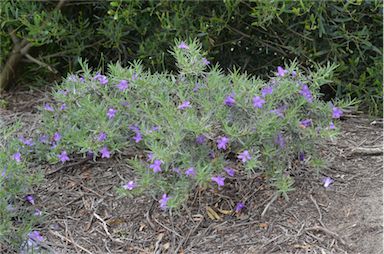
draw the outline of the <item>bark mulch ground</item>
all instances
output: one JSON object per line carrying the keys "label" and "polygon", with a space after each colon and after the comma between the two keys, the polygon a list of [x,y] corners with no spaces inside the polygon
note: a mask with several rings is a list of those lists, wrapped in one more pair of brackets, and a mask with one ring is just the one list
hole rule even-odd
{"label": "bark mulch ground", "polygon": [[[226,186],[222,191],[204,190],[196,190],[187,203],[180,211],[163,212],[159,210],[157,201],[149,197],[129,198],[117,198],[115,188],[134,178],[134,173],[127,163],[127,157],[123,154],[110,160],[100,160],[95,162],[79,161],[60,168],[56,165],[44,165],[45,181],[34,189],[37,207],[45,212],[45,222],[40,229],[45,239],[45,244],[49,252],[58,253],[244,253],[348,253],[376,254],[383,253],[383,159],[382,155],[383,125],[382,120],[375,120],[363,115],[348,115],[341,121],[341,135],[336,139],[319,144],[322,156],[328,164],[320,173],[297,162],[293,162],[291,172],[295,180],[295,190],[289,194],[289,200],[275,196],[274,190],[266,184],[262,175],[256,175],[248,181],[245,176],[237,176],[226,181]],[[35,107],[48,98],[42,93],[38,96],[26,93],[21,95],[22,99],[11,102],[9,109],[0,111],[2,118],[9,122],[21,119],[30,130],[39,123]],[[246,208],[240,215],[231,212],[237,201],[245,202]],[[323,188],[321,179],[326,176],[332,177],[335,181],[330,188]]]}

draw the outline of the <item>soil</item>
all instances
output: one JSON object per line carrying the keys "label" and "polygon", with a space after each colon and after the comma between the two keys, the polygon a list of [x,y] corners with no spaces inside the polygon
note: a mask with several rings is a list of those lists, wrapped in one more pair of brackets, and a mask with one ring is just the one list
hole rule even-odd
{"label": "soil", "polygon": [[[265,183],[263,176],[257,174],[251,181],[240,175],[229,180],[222,191],[196,190],[182,210],[162,212],[158,207],[158,201],[149,197],[118,197],[114,188],[134,178],[134,172],[127,164],[127,159],[124,153],[110,160],[101,160],[94,162],[76,162],[60,168],[56,165],[43,165],[45,178],[43,183],[35,188],[36,207],[44,211],[46,221],[39,229],[44,237],[44,248],[50,253],[222,253],[322,253],[383,254],[383,159],[382,155],[383,135],[383,123],[381,119],[375,120],[364,115],[348,114],[341,120],[341,134],[335,139],[318,145],[323,158],[328,164],[319,172],[299,163],[294,164],[291,171],[295,179],[295,190],[289,193],[289,199],[280,198],[274,199],[275,191]],[[9,95],[11,99],[7,110],[0,110],[0,117],[8,124],[20,119],[28,128],[24,130],[29,133],[39,122],[36,106],[49,99],[45,92],[26,92]],[[238,201],[245,202],[246,207],[240,214],[231,212]],[[335,180],[328,189],[323,186],[322,179],[327,176]],[[208,213],[208,207],[216,212],[217,218],[211,219]],[[373,148],[377,150],[363,150],[358,148]]]}

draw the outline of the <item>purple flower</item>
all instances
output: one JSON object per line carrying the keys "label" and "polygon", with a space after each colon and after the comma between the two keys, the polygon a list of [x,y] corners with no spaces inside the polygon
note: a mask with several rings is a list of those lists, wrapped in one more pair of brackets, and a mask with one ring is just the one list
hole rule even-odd
{"label": "purple flower", "polygon": [[45,110],[53,112],[54,110],[52,106],[48,103],[47,102],[44,106],[44,108]]}
{"label": "purple flower", "polygon": [[333,122],[331,120],[329,127],[329,129],[335,129],[335,126]]}
{"label": "purple flower", "polygon": [[130,126],[130,128],[134,133],[135,131],[135,136],[133,138],[136,143],[140,142],[142,139],[142,137],[139,127],[135,126],[137,125],[134,125]]}
{"label": "purple flower", "polygon": [[94,152],[90,151],[87,151],[87,158],[89,159],[93,159],[94,155]]}
{"label": "purple flower", "polygon": [[279,145],[281,147],[279,148],[284,148],[285,146],[285,141],[283,136],[280,132],[275,139],[275,144]]}
{"label": "purple flower", "polygon": [[245,207],[245,206],[242,202],[238,202],[236,205],[235,210],[236,213],[240,213],[242,209],[246,208]]}
{"label": "purple flower", "polygon": [[104,85],[108,83],[108,80],[106,76],[99,74],[98,74],[93,78],[97,80],[98,80],[101,85]]}
{"label": "purple flower", "polygon": [[289,107],[286,105],[282,105],[284,106],[280,106],[279,108],[272,110],[269,111],[272,113],[273,113],[282,118],[284,118],[284,114],[285,110]]}
{"label": "purple flower", "polygon": [[277,69],[277,76],[284,77],[282,76],[286,76],[285,75],[288,71],[283,68],[280,66],[278,66]]}
{"label": "purple flower", "polygon": [[227,145],[229,141],[229,139],[228,138],[224,136],[225,137],[220,137],[217,141],[217,148],[220,149],[225,150],[227,149]]}
{"label": "purple flower", "polygon": [[208,155],[210,159],[214,159],[215,157],[215,152],[211,150],[208,154]]}
{"label": "purple flower", "polygon": [[107,113],[107,117],[110,119],[114,118],[116,114],[117,110],[113,108],[109,108]]}
{"label": "purple flower", "polygon": [[299,154],[299,159],[300,161],[304,161],[305,160],[305,156],[304,152],[301,151]]}
{"label": "purple flower", "polygon": [[300,126],[304,127],[305,128],[306,128],[312,125],[312,120],[310,119],[305,119],[301,121],[300,122]]}
{"label": "purple flower", "polygon": [[178,46],[178,48],[183,49],[189,49],[189,47],[183,40]]}
{"label": "purple flower", "polygon": [[179,168],[177,167],[173,168],[172,167],[171,171],[177,173],[179,175],[181,175],[181,172]]}
{"label": "purple flower", "polygon": [[39,231],[33,231],[28,234],[29,239],[28,242],[29,247],[30,246],[34,246],[43,241],[44,239],[41,235]]}
{"label": "purple flower", "polygon": [[200,144],[204,144],[206,140],[205,136],[204,135],[200,135],[196,137],[196,143],[202,145]]}
{"label": "purple flower", "polygon": [[302,84],[301,86],[301,90],[298,92],[308,101],[306,102],[312,103],[313,99],[312,94],[307,85],[306,84]]}
{"label": "purple flower", "polygon": [[1,177],[5,177],[7,169],[7,167],[4,167],[4,168],[1,174]]}
{"label": "purple flower", "polygon": [[16,152],[16,153],[12,155],[13,160],[14,160],[19,163],[21,160],[21,156],[20,152]]}
{"label": "purple flower", "polygon": [[195,85],[194,89],[193,87],[193,92],[197,92],[200,88],[201,87],[199,83],[196,82]]}
{"label": "purple flower", "polygon": [[183,110],[187,108],[191,108],[190,102],[189,101],[185,101],[177,107],[179,108],[177,109]]}
{"label": "purple flower", "polygon": [[130,131],[131,130],[135,132],[140,131],[139,127],[138,127],[135,125],[131,125],[130,127]]}
{"label": "purple flower", "polygon": [[132,189],[136,188],[137,185],[136,184],[134,181],[130,181],[121,187],[123,187],[123,189],[128,190],[134,190]]}
{"label": "purple flower", "polygon": [[162,171],[161,166],[161,164],[164,162],[160,160],[155,159],[157,160],[154,160],[153,164],[150,165],[150,168],[152,168],[155,174],[156,173],[160,172]]}
{"label": "purple flower", "polygon": [[130,104],[126,101],[122,101],[120,104],[125,107],[128,107],[129,105]]}
{"label": "purple flower", "polygon": [[137,143],[141,141],[142,140],[142,136],[140,132],[141,131],[137,131],[136,133],[135,131],[135,137],[134,135],[133,140]]}
{"label": "purple flower", "polygon": [[30,203],[30,204],[35,205],[35,203],[34,199],[32,195],[27,195],[26,197],[25,195],[25,200]]}
{"label": "purple flower", "polygon": [[256,108],[262,108],[264,103],[265,103],[265,100],[263,99],[259,96],[254,96],[252,102],[253,100],[253,106]]}
{"label": "purple flower", "polygon": [[224,182],[225,178],[220,176],[215,176],[217,177],[211,177],[211,180],[217,183],[219,187],[220,186],[224,186]]}
{"label": "purple flower", "polygon": [[70,160],[68,156],[67,157],[67,153],[66,151],[62,151],[60,155],[58,155],[59,158],[62,163],[63,163]]}
{"label": "purple flower", "polygon": [[44,144],[46,144],[48,141],[48,135],[42,135],[41,137],[40,135],[39,141]]}
{"label": "purple flower", "polygon": [[332,118],[340,118],[343,114],[342,110],[341,109],[334,106],[332,108]]}
{"label": "purple flower", "polygon": [[269,94],[272,94],[273,92],[273,88],[270,86],[269,86],[262,88],[261,92],[263,98],[264,97]]}
{"label": "purple flower", "polygon": [[196,173],[194,168],[192,167],[190,168],[188,168],[185,172],[186,175],[190,177],[192,177],[196,176]]}
{"label": "purple flower", "polygon": [[235,174],[235,173],[234,169],[228,167],[224,167],[224,169],[229,176],[233,177]]}
{"label": "purple flower", "polygon": [[61,111],[65,110],[67,107],[68,106],[64,103],[62,104],[61,105],[59,109],[61,110],[59,111]]}
{"label": "purple flower", "polygon": [[280,111],[277,109],[273,109],[275,110],[270,110],[271,113],[273,113],[282,118],[284,118],[284,114]]}
{"label": "purple flower", "polygon": [[53,140],[56,142],[60,141],[61,137],[60,133],[56,132],[55,132],[53,136]]}
{"label": "purple flower", "polygon": [[27,243],[26,243],[28,247],[27,246],[27,251],[25,252],[24,249],[20,252],[22,253],[31,253],[28,250],[30,248],[34,254],[34,252],[39,252],[38,249],[35,249],[44,239],[40,234],[38,231],[33,231],[28,234],[28,238]]}
{"label": "purple flower", "polygon": [[106,146],[105,146],[100,150],[101,156],[101,158],[110,158],[110,152]]}
{"label": "purple flower", "polygon": [[204,65],[209,65],[210,63],[210,61],[205,58],[202,58],[202,61]]}
{"label": "purple flower", "polygon": [[104,132],[100,132],[97,138],[97,139],[99,142],[103,142],[107,137],[107,134]]}
{"label": "purple flower", "polygon": [[41,216],[42,215],[42,211],[36,208],[34,212],[34,216]]}
{"label": "purple flower", "polygon": [[168,200],[170,199],[167,194],[163,194],[162,197],[159,202],[160,204],[160,208],[163,210],[165,210],[167,207]]}
{"label": "purple flower", "polygon": [[233,96],[234,95],[230,95],[226,97],[224,101],[224,103],[225,105],[230,107],[234,106],[236,102]]}
{"label": "purple flower", "polygon": [[296,71],[292,71],[291,75],[293,76],[291,77],[296,77],[297,76],[297,72]]}
{"label": "purple flower", "polygon": [[25,145],[29,146],[33,146],[34,143],[32,139],[33,138],[25,139],[23,136],[18,139]]}
{"label": "purple flower", "polygon": [[244,150],[243,152],[239,154],[237,158],[239,159],[244,163],[247,161],[251,160],[251,157],[248,151],[249,150]]}
{"label": "purple flower", "polygon": [[151,152],[150,151],[147,155],[147,162],[152,161],[153,161],[154,157],[153,153]]}
{"label": "purple flower", "polygon": [[125,80],[121,80],[119,84],[118,83],[117,88],[121,91],[123,91],[127,89],[128,87],[128,82]]}
{"label": "purple flower", "polygon": [[131,77],[131,80],[134,81],[138,79],[138,75],[135,73],[133,73]]}
{"label": "purple flower", "polygon": [[328,177],[324,178],[323,177],[322,181],[324,185],[325,188],[328,188],[334,181],[332,178]]}

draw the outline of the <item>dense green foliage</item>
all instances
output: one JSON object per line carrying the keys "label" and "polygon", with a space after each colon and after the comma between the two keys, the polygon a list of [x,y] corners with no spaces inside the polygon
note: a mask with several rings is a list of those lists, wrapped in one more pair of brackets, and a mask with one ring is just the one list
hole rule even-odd
{"label": "dense green foliage", "polygon": [[92,3],[88,1],[68,1],[60,11],[53,11],[56,2],[9,0],[1,2],[1,54],[0,63],[4,62],[13,46],[8,31],[16,28],[18,38],[26,38],[36,46],[32,54],[38,59],[58,69],[61,73],[53,75],[45,68],[35,64],[25,65],[20,76],[24,83],[42,83],[56,79],[68,72],[79,69],[77,57],[87,58],[92,66],[104,67],[106,62],[119,60],[124,63],[136,59],[141,59],[144,65],[155,70],[172,69],[173,60],[166,51],[170,42],[176,37],[181,38],[198,37],[212,58],[219,62],[225,68],[235,65],[254,74],[266,74],[273,66],[282,65],[284,61],[297,58],[300,65],[310,67],[317,63],[333,62],[339,65],[335,73],[335,81],[326,92],[328,98],[336,95],[340,97],[350,96],[359,98],[374,113],[380,113],[382,104],[382,1],[338,1],[253,1],[249,2],[236,0],[214,1],[96,1]]}

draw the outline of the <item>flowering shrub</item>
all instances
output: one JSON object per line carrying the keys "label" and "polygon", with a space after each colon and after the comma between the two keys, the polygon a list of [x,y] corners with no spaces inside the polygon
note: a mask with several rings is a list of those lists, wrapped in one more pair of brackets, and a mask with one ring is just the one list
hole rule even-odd
{"label": "flowering shrub", "polygon": [[[38,239],[33,238],[40,233],[36,230],[32,230],[40,220],[42,213],[37,207],[35,201],[34,196],[28,193],[32,185],[38,182],[41,177],[39,174],[33,174],[28,171],[27,165],[34,143],[32,139],[21,137],[16,137],[15,133],[21,127],[17,124],[8,128],[1,126],[0,135],[0,245],[7,247],[10,252],[12,247],[16,250],[20,248],[22,253],[30,253],[38,249],[38,240],[42,240],[42,236]],[[8,249],[1,249],[5,251]]]}
{"label": "flowering shrub", "polygon": [[234,70],[227,75],[216,65],[212,67],[201,49],[201,45],[196,41],[177,41],[172,51],[179,73],[153,73],[144,70],[139,62],[134,62],[127,69],[118,64],[109,65],[108,76],[92,72],[84,62],[82,75],[69,75],[53,95],[55,102],[43,105],[43,127],[36,143],[38,156],[54,163],[66,163],[76,159],[77,155],[107,159],[123,150],[135,151],[135,155],[128,160],[138,176],[121,185],[119,194],[136,194],[144,192],[156,196],[162,209],[177,207],[188,198],[188,194],[196,187],[207,188],[224,188],[228,179],[240,174],[263,172],[282,195],[293,189],[293,180],[286,171],[293,158],[316,165],[320,163],[314,147],[317,141],[332,136],[336,133],[335,120],[344,113],[336,106],[319,100],[319,89],[321,85],[329,83],[334,66],[329,65],[304,75],[293,63],[285,68],[279,66],[268,82]]}

